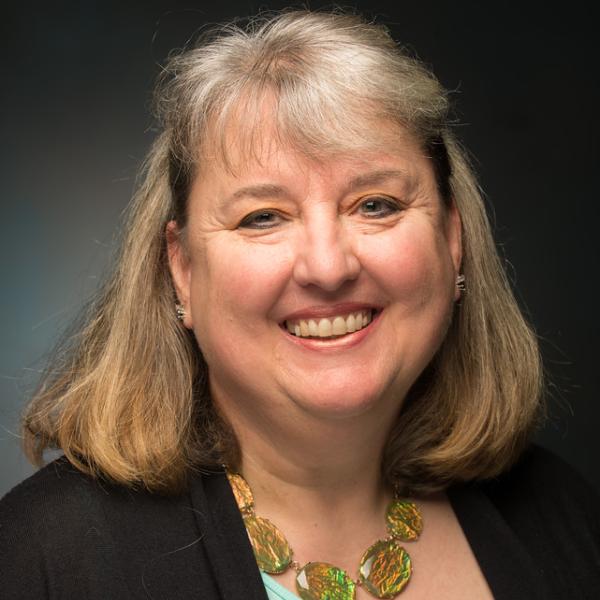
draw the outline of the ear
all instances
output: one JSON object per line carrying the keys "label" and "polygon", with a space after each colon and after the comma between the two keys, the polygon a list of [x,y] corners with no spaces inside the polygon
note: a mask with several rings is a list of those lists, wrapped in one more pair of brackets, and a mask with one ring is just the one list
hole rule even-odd
{"label": "ear", "polygon": [[[446,226],[446,237],[455,272],[455,277],[461,273],[462,257],[462,223],[459,210],[453,197],[447,210],[445,228]],[[455,295],[455,301],[459,300],[462,292],[456,286]]]}
{"label": "ear", "polygon": [[190,261],[185,246],[184,240],[182,239],[183,233],[179,228],[175,221],[168,221],[165,232],[167,245],[167,250],[170,272],[178,300],[183,307],[185,313],[183,319],[183,324],[186,328],[191,329],[193,325],[190,303],[190,292],[191,272]]}

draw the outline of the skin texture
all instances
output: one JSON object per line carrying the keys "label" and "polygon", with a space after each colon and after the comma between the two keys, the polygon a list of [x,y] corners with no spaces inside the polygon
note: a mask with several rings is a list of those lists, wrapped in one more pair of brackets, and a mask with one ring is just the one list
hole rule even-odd
{"label": "skin texture", "polygon": [[[208,365],[211,396],[237,435],[242,455],[241,470],[253,490],[258,514],[269,518],[285,532],[299,561],[326,560],[354,573],[363,550],[384,533],[383,516],[392,493],[382,482],[378,467],[385,441],[406,393],[438,349],[450,323],[454,303],[460,296],[455,284],[461,261],[461,225],[454,203],[446,208],[439,197],[432,166],[414,139],[400,129],[392,150],[312,159],[281,143],[273,130],[266,126],[253,157],[245,160],[232,144],[232,170],[206,158],[190,192],[187,227],[181,232],[173,221],[167,227],[170,265],[178,297],[185,309],[184,325],[193,330]],[[359,332],[327,340],[296,338],[284,328],[285,319],[343,314],[368,306],[377,309],[373,323]],[[444,495],[424,503],[428,518],[447,524],[437,531],[454,531],[452,548],[462,548],[469,561],[448,561],[448,569],[457,572],[467,567],[478,582],[481,576]],[[295,589],[291,570],[279,578],[289,589]],[[432,548],[445,548],[429,533]],[[438,552],[432,559],[441,562]]]}

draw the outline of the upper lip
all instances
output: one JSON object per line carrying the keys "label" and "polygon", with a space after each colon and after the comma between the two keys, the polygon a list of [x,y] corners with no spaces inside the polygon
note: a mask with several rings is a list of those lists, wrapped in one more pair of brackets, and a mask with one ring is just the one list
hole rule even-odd
{"label": "upper lip", "polygon": [[347,302],[327,305],[315,305],[301,309],[289,314],[285,317],[284,321],[291,321],[332,317],[370,309],[379,310],[379,307],[371,303],[357,302]]}

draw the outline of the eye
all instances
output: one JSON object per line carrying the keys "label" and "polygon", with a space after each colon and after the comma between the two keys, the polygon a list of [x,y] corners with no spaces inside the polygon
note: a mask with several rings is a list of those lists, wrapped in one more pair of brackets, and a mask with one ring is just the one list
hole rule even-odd
{"label": "eye", "polygon": [[268,210],[262,210],[251,213],[243,218],[238,227],[242,228],[259,229],[268,229],[276,226],[282,223],[283,219],[281,215],[274,211]]}
{"label": "eye", "polygon": [[368,218],[384,218],[400,211],[400,208],[397,202],[391,198],[380,196],[374,196],[363,199],[358,206],[357,211]]}

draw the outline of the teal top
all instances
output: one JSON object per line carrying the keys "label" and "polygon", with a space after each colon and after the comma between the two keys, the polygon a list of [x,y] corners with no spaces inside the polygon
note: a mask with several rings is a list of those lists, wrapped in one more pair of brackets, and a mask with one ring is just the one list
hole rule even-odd
{"label": "teal top", "polygon": [[264,583],[269,600],[300,600],[299,596],[295,595],[280,584],[268,574],[261,571],[261,575]]}

